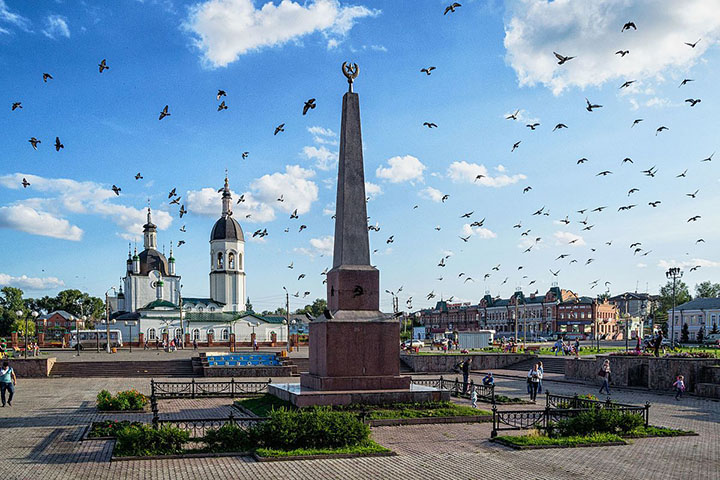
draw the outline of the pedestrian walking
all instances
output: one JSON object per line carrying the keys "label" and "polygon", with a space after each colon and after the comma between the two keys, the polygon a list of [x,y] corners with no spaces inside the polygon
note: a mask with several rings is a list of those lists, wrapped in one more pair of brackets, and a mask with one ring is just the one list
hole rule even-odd
{"label": "pedestrian walking", "polygon": [[463,394],[467,394],[468,384],[468,380],[471,366],[472,362],[472,357],[465,359],[461,367],[462,368],[463,382]]}
{"label": "pedestrian walking", "polygon": [[527,377],[528,387],[530,395],[530,400],[534,402],[536,399],[538,390],[538,386],[540,381],[540,375],[538,370],[538,366],[536,363],[529,372]]}
{"label": "pedestrian walking", "polygon": [[676,392],[675,399],[678,400],[681,398],[685,390],[684,376],[682,375],[678,375],[675,382],[673,384],[673,388],[674,386]]}
{"label": "pedestrian walking", "polygon": [[659,331],[657,336],[655,340],[654,349],[654,353],[655,357],[659,357],[659,351],[662,345],[663,336],[661,331]]}
{"label": "pedestrian walking", "polygon": [[610,373],[611,375],[610,363],[607,358],[603,363],[599,372],[598,371],[598,375],[602,377],[603,383],[598,393],[603,393],[604,389],[609,396],[610,394],[609,389]]}
{"label": "pedestrian walking", "polygon": [[539,379],[538,386],[538,394],[542,394],[543,387],[542,386],[542,382],[544,374],[544,370],[542,361],[539,361],[538,364]]}
{"label": "pedestrian walking", "polygon": [[4,361],[1,369],[0,370],[0,398],[2,403],[2,407],[6,407],[6,391],[10,393],[7,399],[7,403],[11,408],[14,395],[15,387],[17,381],[14,370],[10,367],[8,362]]}
{"label": "pedestrian walking", "polygon": [[577,337],[574,344],[574,348],[576,357],[579,357],[580,347],[580,343],[578,338]]}
{"label": "pedestrian walking", "polygon": [[193,341],[193,348],[194,350],[198,350],[198,343],[196,338],[194,338]]}
{"label": "pedestrian walking", "polygon": [[472,388],[471,395],[471,404],[472,408],[477,408],[477,402],[478,396],[477,389],[474,385]]}

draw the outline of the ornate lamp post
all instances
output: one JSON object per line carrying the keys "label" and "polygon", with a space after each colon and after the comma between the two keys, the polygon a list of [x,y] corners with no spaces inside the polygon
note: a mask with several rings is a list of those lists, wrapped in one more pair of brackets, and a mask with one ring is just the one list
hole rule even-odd
{"label": "ornate lamp post", "polygon": [[671,279],[673,283],[672,284],[672,294],[673,298],[671,331],[670,335],[672,339],[670,341],[673,348],[675,343],[675,337],[674,333],[675,327],[675,318],[676,296],[676,283],[679,278],[682,278],[683,272],[679,267],[671,267],[666,273],[666,278]]}

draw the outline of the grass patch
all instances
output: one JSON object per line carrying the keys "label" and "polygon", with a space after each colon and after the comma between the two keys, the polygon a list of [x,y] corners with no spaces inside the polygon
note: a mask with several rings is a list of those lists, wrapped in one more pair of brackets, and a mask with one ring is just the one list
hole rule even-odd
{"label": "grass patch", "polygon": [[106,437],[116,437],[119,431],[130,425],[135,426],[143,425],[143,422],[132,422],[125,420],[122,421],[109,420],[105,421],[92,422],[88,436],[88,438]]}
{"label": "grass patch", "polygon": [[265,448],[258,448],[255,453],[261,457],[281,457],[304,456],[332,455],[335,454],[355,454],[362,455],[382,453],[389,453],[391,450],[371,440],[368,441],[360,445],[336,448],[297,449],[291,450],[284,450]]}
{"label": "grass patch", "polygon": [[629,432],[627,436],[639,438],[646,437],[673,437],[680,436],[695,435],[694,431],[675,429],[666,427],[648,426],[649,427],[641,426]]}
{"label": "grass patch", "polygon": [[515,446],[523,447],[526,446],[554,446],[573,447],[581,445],[594,444],[600,444],[614,442],[620,442],[625,443],[623,439],[618,435],[606,433],[592,433],[594,434],[576,436],[562,437],[551,437],[535,434],[519,436],[500,436],[495,438],[500,441]]}
{"label": "grass patch", "polygon": [[290,403],[269,394],[265,394],[257,397],[252,397],[240,400],[236,400],[235,404],[239,405],[251,411],[256,415],[260,417],[267,417],[272,410],[276,410],[282,408],[293,410],[297,408]]}
{"label": "grass patch", "polygon": [[496,403],[505,404],[522,404],[533,403],[517,397],[510,397],[496,393],[495,398]]}

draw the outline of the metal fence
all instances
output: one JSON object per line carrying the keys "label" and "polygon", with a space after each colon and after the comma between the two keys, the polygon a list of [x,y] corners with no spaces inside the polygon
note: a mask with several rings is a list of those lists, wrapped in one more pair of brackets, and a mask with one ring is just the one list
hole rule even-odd
{"label": "metal fence", "polygon": [[474,380],[470,380],[465,391],[463,391],[463,382],[456,377],[454,380],[447,379],[441,376],[440,378],[430,379],[421,379],[413,378],[411,383],[450,391],[452,395],[458,397],[469,398],[474,387],[477,392],[479,400],[487,401],[495,404],[495,385],[474,384]]}
{"label": "metal fence", "polygon": [[245,430],[259,423],[268,420],[264,417],[245,417],[237,418],[232,413],[226,418],[183,419],[166,419],[162,420],[153,418],[153,425],[156,429],[165,426],[172,426],[190,432],[190,440],[197,440],[202,439],[209,430],[215,430],[227,424],[232,424]]}
{"label": "metal fence", "polygon": [[608,398],[606,401],[602,401],[595,399],[580,397],[577,393],[573,396],[555,395],[552,394],[548,391],[546,391],[546,404],[551,407],[561,409],[594,408],[594,407],[601,408],[637,407],[637,405],[625,404],[613,402]]}
{"label": "metal fence", "polygon": [[268,392],[268,387],[271,382],[271,378],[266,382],[256,382],[236,381],[232,379],[229,381],[203,381],[199,382],[194,380],[187,382],[158,382],[151,379],[151,396],[160,399],[189,398],[218,397],[227,397],[231,398],[256,395]]}
{"label": "metal fence", "polygon": [[[493,428],[491,433],[491,437],[495,438],[500,430],[512,430],[536,428],[539,429],[547,429],[550,424],[565,419],[576,416],[582,413],[594,410],[599,406],[595,406],[588,408],[554,408],[548,406],[543,410],[524,410],[498,411],[495,404],[492,409],[493,413]],[[634,406],[614,404],[613,410],[623,414],[634,414],[642,416],[646,427],[649,425],[649,412],[650,404],[647,403],[643,406]]]}

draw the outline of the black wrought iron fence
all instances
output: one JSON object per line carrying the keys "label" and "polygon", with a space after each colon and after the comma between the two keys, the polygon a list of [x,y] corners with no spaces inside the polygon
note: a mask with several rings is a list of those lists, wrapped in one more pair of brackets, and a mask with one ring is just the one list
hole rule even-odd
{"label": "black wrought iron fence", "polygon": [[196,440],[202,439],[209,430],[216,430],[227,424],[232,424],[243,429],[247,429],[259,423],[267,420],[267,417],[236,417],[231,413],[228,417],[224,418],[183,419],[153,419],[153,425],[157,428],[168,425],[184,430],[190,433],[190,440]]}
{"label": "black wrought iron fence", "polygon": [[637,407],[636,405],[618,403],[610,400],[609,398],[605,401],[580,396],[576,394],[572,396],[558,395],[551,394],[550,391],[546,391],[546,404],[551,407],[556,408],[565,409],[569,408],[573,409],[580,408],[594,408],[592,407],[602,408]]}
{"label": "black wrought iron fence", "polygon": [[463,389],[463,383],[456,376],[454,380],[448,379],[441,376],[440,378],[428,379],[413,378],[412,383],[450,391],[453,396],[465,398],[470,398],[473,388],[477,391],[478,399],[484,401],[495,403],[495,392],[494,385],[475,384],[473,380],[470,380],[464,392]]}
{"label": "black wrought iron fence", "polygon": [[232,398],[236,397],[257,395],[268,392],[268,387],[271,382],[270,378],[267,382],[257,381],[237,381],[233,379],[229,381],[195,381],[194,379],[188,382],[158,382],[151,379],[151,395],[159,399],[188,398],[217,397],[227,397]]}

